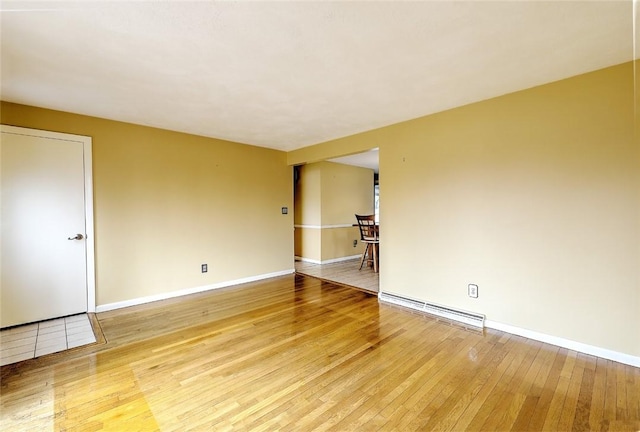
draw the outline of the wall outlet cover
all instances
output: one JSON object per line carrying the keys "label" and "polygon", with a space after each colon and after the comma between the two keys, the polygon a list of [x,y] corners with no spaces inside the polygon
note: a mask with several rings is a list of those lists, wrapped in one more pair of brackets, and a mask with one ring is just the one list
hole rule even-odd
{"label": "wall outlet cover", "polygon": [[468,287],[468,296],[474,298],[478,298],[478,286],[475,284],[469,284]]}

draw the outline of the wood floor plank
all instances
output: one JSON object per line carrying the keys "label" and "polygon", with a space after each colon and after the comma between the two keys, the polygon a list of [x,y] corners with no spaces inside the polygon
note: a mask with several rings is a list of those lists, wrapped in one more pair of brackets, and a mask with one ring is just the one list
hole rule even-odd
{"label": "wood floor plank", "polygon": [[[340,430],[359,430],[366,424],[368,419],[374,417],[380,412],[383,405],[378,396],[388,394],[392,392],[398,387],[399,383],[410,381],[405,378],[408,372],[415,369],[417,362],[409,357],[401,355],[399,358],[393,359],[394,368],[385,367],[380,365],[369,373],[359,379],[359,385],[358,389],[369,396],[358,408],[353,410],[346,416],[336,423],[335,427]],[[411,349],[419,349],[425,345],[414,345]],[[418,361],[422,363],[423,359]]]}
{"label": "wood floor plank", "polygon": [[[491,400],[495,400],[494,394],[502,394],[503,387],[517,371],[527,356],[528,350],[532,350],[532,344],[528,344],[523,340],[516,344],[520,345],[520,349],[516,350],[511,349],[511,344],[507,344],[508,352],[499,364],[492,371],[488,371],[490,374],[486,381],[468,402],[461,416],[453,422],[449,421],[453,425],[448,430],[469,430],[473,421],[477,418],[478,414],[481,410],[485,411],[485,404]],[[513,337],[514,341],[521,338]]]}
{"label": "wood floor plank", "polygon": [[640,426],[640,370],[494,330],[469,330],[441,319],[379,302],[375,294],[301,275],[294,275],[98,314],[93,318],[103,331],[104,340],[90,346],[0,367],[0,431],[50,430],[70,431],[143,430],[179,431],[226,430],[270,431],[333,430],[343,431],[398,430],[468,431],[479,430],[606,430],[637,431]]}
{"label": "wood floor plank", "polygon": [[591,369],[585,369],[583,373],[580,389],[576,406],[576,410],[573,422],[573,430],[578,431],[589,430],[591,404],[594,382],[594,371]]}
{"label": "wood floor plank", "polygon": [[536,358],[516,391],[519,396],[525,396],[524,400],[518,412],[518,415],[512,425],[508,425],[509,429],[518,430],[528,430],[530,422],[540,398],[542,384],[546,379],[554,358],[557,351],[557,347],[548,347],[542,346]]}
{"label": "wood floor plank", "polygon": [[616,420],[623,421],[629,420],[628,419],[627,392],[626,383],[626,368],[621,364],[616,364],[616,388],[617,390],[616,395]]}
{"label": "wood floor plank", "polygon": [[528,428],[530,431],[542,430],[549,409],[562,372],[563,366],[566,360],[568,350],[561,347],[558,351],[548,372],[544,383],[541,388],[536,389],[535,391],[539,396],[538,402],[532,415]]}
{"label": "wood floor plank", "polygon": [[447,385],[436,399],[436,403],[431,404],[419,414],[424,420],[421,424],[425,430],[448,430],[452,425],[451,420],[459,417],[475,394],[477,394],[482,385],[489,377],[489,372],[495,369],[506,354],[505,343],[496,341],[495,343],[484,343],[480,346],[469,351],[465,363],[461,365],[459,373]]}
{"label": "wood floor plank", "polygon": [[565,401],[571,378],[576,362],[577,353],[569,351],[566,356],[553,396],[550,403],[542,430],[557,430],[559,421],[562,414]]}
{"label": "wood floor plank", "polygon": [[585,370],[585,355],[578,353],[574,367],[568,387],[558,425],[558,430],[573,430],[578,401],[582,380]]}
{"label": "wood floor plank", "polygon": [[606,372],[606,378],[605,397],[603,417],[603,428],[609,431],[608,426],[616,421],[617,415],[617,378],[616,363],[605,359],[607,369]]}
{"label": "wood floor plank", "polygon": [[595,360],[594,380],[591,399],[591,407],[589,419],[590,430],[600,430],[603,416],[605,400],[606,382],[606,361],[597,357]]}
{"label": "wood floor plank", "polygon": [[[385,417],[390,419],[394,418],[396,410],[400,409],[404,411],[415,413],[415,405],[423,394],[420,390],[427,387],[431,389],[446,372],[441,370],[440,366],[444,364],[444,359],[449,359],[459,348],[464,343],[464,339],[460,338],[451,338],[449,343],[444,343],[439,347],[438,351],[430,357],[407,377],[401,384],[401,386],[392,393],[393,399],[382,409],[381,414]],[[424,393],[430,395],[426,390]]]}
{"label": "wood floor plank", "polygon": [[640,368],[625,368],[627,375],[626,385],[626,389],[628,400],[628,407],[629,413],[628,415],[630,419],[640,419],[640,393],[635,391],[640,385]]}
{"label": "wood floor plank", "polygon": [[496,418],[496,414],[502,412],[498,409],[501,400],[507,400],[513,397],[513,391],[518,388],[521,383],[527,376],[531,376],[530,369],[537,366],[534,361],[537,357],[541,344],[534,341],[526,341],[530,345],[527,356],[519,364],[517,370],[513,371],[513,375],[508,375],[499,381],[496,386],[483,402],[479,409],[469,423],[466,430],[473,431],[484,430],[486,422],[491,422]]}

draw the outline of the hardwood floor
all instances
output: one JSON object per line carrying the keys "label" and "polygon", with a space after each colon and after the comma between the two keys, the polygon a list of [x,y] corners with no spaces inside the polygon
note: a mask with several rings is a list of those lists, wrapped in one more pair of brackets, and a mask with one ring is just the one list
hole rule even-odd
{"label": "hardwood floor", "polygon": [[366,292],[301,275],[289,276],[96,315],[106,342],[1,367],[0,431],[194,430],[334,430],[338,431],[409,430],[493,431],[510,430],[585,430],[636,431],[640,429],[640,369],[496,331],[467,330],[448,322],[378,302],[376,297]]}

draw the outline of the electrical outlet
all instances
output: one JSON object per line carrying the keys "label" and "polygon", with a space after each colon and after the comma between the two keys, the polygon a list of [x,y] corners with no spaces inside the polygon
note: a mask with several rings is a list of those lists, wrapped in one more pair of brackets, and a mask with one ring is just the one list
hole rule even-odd
{"label": "electrical outlet", "polygon": [[354,239],[353,242],[353,246],[354,248],[358,246],[357,245],[358,241]]}
{"label": "electrical outlet", "polygon": [[208,265],[206,264],[202,264],[201,267],[201,271],[202,273],[206,273],[208,270]]}
{"label": "electrical outlet", "polygon": [[469,284],[468,287],[468,296],[474,298],[478,298],[478,286],[474,284]]}
{"label": "electrical outlet", "polygon": [[288,207],[282,207],[281,209],[281,213],[284,215],[288,214]]}

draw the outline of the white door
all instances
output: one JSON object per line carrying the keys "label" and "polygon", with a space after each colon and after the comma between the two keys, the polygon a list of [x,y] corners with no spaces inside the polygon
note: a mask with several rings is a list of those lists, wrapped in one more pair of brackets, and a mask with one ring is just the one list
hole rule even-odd
{"label": "white door", "polygon": [[2,126],[0,145],[1,164],[0,179],[1,197],[0,222],[1,226],[0,285],[0,328],[79,313],[88,311],[88,241],[87,219],[85,185],[86,142],[90,138],[12,127]]}

